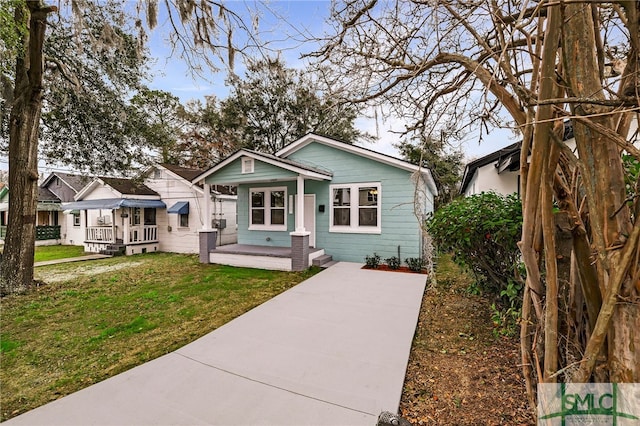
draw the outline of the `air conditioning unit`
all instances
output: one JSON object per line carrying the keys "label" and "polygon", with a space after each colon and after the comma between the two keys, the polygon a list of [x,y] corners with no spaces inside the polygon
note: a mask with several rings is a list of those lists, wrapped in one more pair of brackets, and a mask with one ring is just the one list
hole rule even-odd
{"label": "air conditioning unit", "polygon": [[97,221],[98,225],[110,225],[111,223],[111,216],[101,216],[97,218]]}

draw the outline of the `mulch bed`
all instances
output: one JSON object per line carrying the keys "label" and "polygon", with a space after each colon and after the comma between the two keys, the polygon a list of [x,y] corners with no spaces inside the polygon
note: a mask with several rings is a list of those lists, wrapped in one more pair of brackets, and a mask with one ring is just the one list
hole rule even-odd
{"label": "mulch bed", "polygon": [[386,265],[380,265],[376,268],[372,268],[365,265],[361,269],[377,270],[382,271],[399,272],[416,274],[417,273],[423,274],[427,274],[426,270],[419,272],[414,271],[405,266],[401,266],[397,269],[393,269]]}

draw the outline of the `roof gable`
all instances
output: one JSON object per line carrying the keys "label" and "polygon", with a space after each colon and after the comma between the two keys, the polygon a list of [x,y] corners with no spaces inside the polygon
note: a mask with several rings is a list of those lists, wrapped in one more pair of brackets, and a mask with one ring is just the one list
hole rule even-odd
{"label": "roof gable", "polygon": [[177,176],[187,181],[191,182],[195,178],[204,172],[204,170],[190,168],[164,163],[162,163],[157,165],[167,170]]}
{"label": "roof gable", "polygon": [[74,198],[77,200],[81,200],[100,186],[109,188],[113,194],[122,198],[126,198],[132,196],[155,197],[159,198],[159,194],[140,182],[124,178],[118,178],[100,177],[94,179],[90,184],[85,186],[82,190],[78,192]]}
{"label": "roof gable", "polygon": [[277,152],[275,155],[281,158],[286,158],[308,145],[314,143],[318,143],[330,146],[337,149],[394,167],[411,172],[419,172],[425,175],[427,185],[434,195],[437,195],[437,189],[431,173],[429,169],[386,154],[381,153],[365,148],[313,133],[309,133],[299,139],[289,144]]}

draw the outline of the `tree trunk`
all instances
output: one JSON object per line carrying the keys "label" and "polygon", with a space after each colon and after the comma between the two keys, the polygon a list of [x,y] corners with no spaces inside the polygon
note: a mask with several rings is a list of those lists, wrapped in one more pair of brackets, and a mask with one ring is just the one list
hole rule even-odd
{"label": "tree trunk", "polygon": [[[592,241],[597,255],[596,262],[600,287],[607,296],[600,312],[594,332],[590,337],[579,372],[572,379],[578,381],[589,381],[597,357],[607,336],[609,348],[608,366],[609,380],[615,382],[640,380],[640,365],[636,349],[640,344],[637,327],[640,311],[637,291],[633,285],[629,266],[625,263],[634,258],[638,248],[637,237],[633,239],[630,210],[624,206],[626,196],[623,170],[618,147],[610,141],[608,137],[578,120],[574,120],[574,133],[580,160],[581,171],[589,213]],[[605,100],[605,96],[598,70],[598,63],[595,52],[583,48],[592,45],[595,38],[593,17],[591,7],[588,3],[567,3],[565,10],[566,19],[563,26],[564,63],[570,96]],[[573,113],[578,116],[588,116],[590,121],[609,129],[617,129],[608,107],[586,104],[573,106]]]}
{"label": "tree trunk", "polygon": [[40,2],[31,1],[23,8],[17,6],[15,15],[16,23],[26,23],[27,31],[23,38],[21,56],[17,57],[14,96],[10,118],[9,161],[9,205],[8,224],[2,261],[0,265],[0,296],[25,291],[33,282],[33,270],[37,205],[37,196],[38,164],[37,153],[43,91],[43,46],[45,35],[47,14],[56,8],[42,6]]}

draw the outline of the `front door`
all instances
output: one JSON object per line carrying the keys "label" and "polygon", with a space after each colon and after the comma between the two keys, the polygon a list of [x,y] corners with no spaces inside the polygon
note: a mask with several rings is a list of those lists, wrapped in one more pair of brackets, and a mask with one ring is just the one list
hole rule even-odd
{"label": "front door", "polygon": [[310,247],[315,247],[316,244],[315,239],[315,227],[316,223],[315,212],[315,194],[304,194],[304,226],[307,232],[310,232],[309,241]]}

